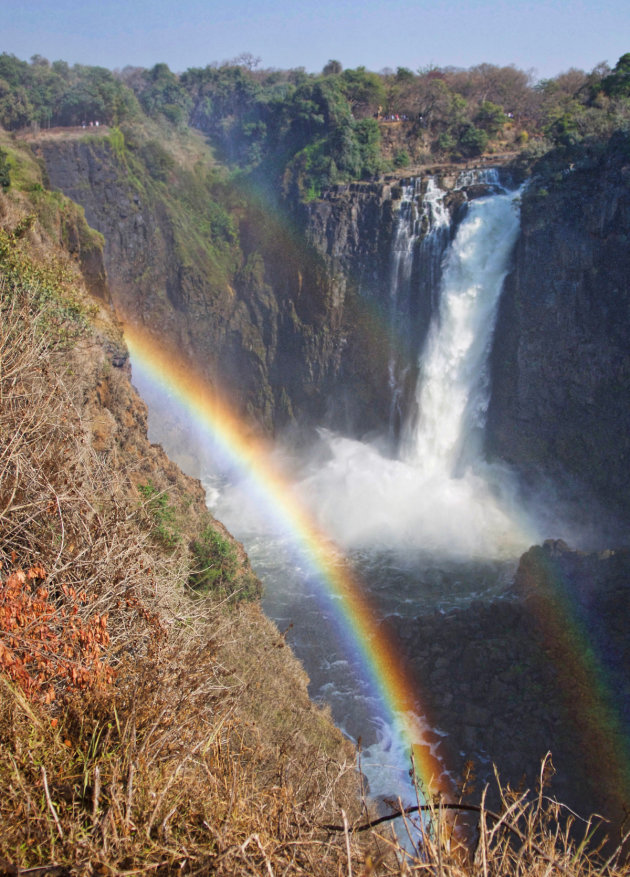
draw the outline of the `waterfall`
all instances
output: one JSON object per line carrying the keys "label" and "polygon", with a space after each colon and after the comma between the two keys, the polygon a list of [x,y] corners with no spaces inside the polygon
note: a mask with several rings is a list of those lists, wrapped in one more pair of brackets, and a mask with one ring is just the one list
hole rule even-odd
{"label": "waterfall", "polygon": [[405,388],[409,375],[409,365],[400,354],[400,341],[407,335],[419,302],[424,304],[425,316],[430,313],[433,302],[433,292],[439,282],[441,260],[448,241],[450,230],[450,216],[444,204],[444,193],[431,176],[428,180],[424,196],[420,192],[420,180],[415,179],[404,186],[393,238],[389,278],[389,320],[395,342],[390,349],[388,368],[388,380],[390,393],[389,438],[395,438],[404,419]]}
{"label": "waterfall", "polygon": [[[417,550],[443,557],[514,557],[535,540],[532,525],[522,515],[515,484],[505,467],[484,463],[480,450],[489,399],[489,356],[501,290],[519,227],[519,192],[508,192],[499,185],[496,172],[487,171],[458,179],[459,187],[481,196],[463,204],[453,231],[445,195],[431,179],[421,200],[417,195],[417,183],[404,188],[394,239],[388,291],[390,307],[399,309],[393,322],[395,342],[392,346],[390,384],[395,393],[391,411],[407,408],[397,459],[383,452],[384,443],[368,443],[320,430],[321,447],[298,487],[323,526],[346,549]],[[417,382],[415,387],[404,386],[400,352],[410,325],[416,333]],[[421,314],[418,299],[430,302]]]}
{"label": "waterfall", "polygon": [[[510,257],[519,229],[519,199],[517,193],[503,190],[498,193],[471,201],[445,258],[440,289],[439,306],[434,313],[419,364],[419,376],[416,391],[417,414],[407,430],[405,457],[427,475],[439,475],[449,478],[478,458],[490,393],[488,362],[500,296]],[[496,178],[487,173],[486,179],[476,181],[496,184]]]}

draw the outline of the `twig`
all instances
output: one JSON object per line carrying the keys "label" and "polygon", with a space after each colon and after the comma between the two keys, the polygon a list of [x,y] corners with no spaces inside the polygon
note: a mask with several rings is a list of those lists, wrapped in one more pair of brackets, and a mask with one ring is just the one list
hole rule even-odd
{"label": "twig", "polygon": [[42,766],[41,771],[47,804],[55,822],[60,839],[63,839],[64,835],[57,815],[52,802],[49,791],[46,772],[44,766]]}
{"label": "twig", "polygon": [[[380,824],[417,812],[426,812],[435,810],[434,805],[414,805],[399,809],[389,814],[368,821],[359,826],[353,828],[353,833],[357,833],[366,831]],[[442,809],[474,812],[479,813],[482,809],[477,805],[471,805],[442,803],[439,805]],[[322,824],[321,828],[329,831],[340,832],[344,831],[344,825]],[[497,819],[502,818],[497,814],[493,814],[489,811],[485,811]]]}
{"label": "twig", "polygon": [[100,769],[97,764],[94,771],[94,780],[92,804],[92,822],[94,823],[97,817],[101,787],[101,782]]}
{"label": "twig", "polygon": [[[478,805],[470,805],[451,803],[439,803],[439,809],[444,810],[484,813],[496,822],[495,829],[503,825],[523,842],[527,841],[525,834],[514,825],[505,821],[506,813],[502,816],[490,810],[483,809]],[[369,821],[353,829],[353,832],[357,833],[369,830],[376,826],[416,812],[434,811],[434,805],[415,805],[404,808],[392,813]],[[562,873],[571,876],[571,872],[543,850],[539,845],[532,843],[532,848],[542,859],[550,864]],[[326,824],[319,826],[323,829],[335,832],[347,832],[347,824],[339,825]]]}
{"label": "twig", "polygon": [[348,877],[352,877],[352,866],[351,853],[348,822],[345,811],[342,808],[343,828],[345,836],[347,858],[348,862]]}

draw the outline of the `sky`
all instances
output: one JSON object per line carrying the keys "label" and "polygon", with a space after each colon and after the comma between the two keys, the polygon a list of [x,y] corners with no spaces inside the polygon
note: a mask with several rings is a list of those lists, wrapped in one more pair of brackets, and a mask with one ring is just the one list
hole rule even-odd
{"label": "sky", "polygon": [[547,78],[574,67],[589,71],[603,60],[614,66],[619,57],[630,50],[630,2],[626,0],[471,0],[241,0],[41,0],[0,0],[0,49],[26,61],[36,53],[49,59],[121,69],[127,65],[149,67],[164,61],[175,71],[232,59],[246,52],[260,59],[261,68],[305,68],[309,72],[319,72],[329,59],[339,60],[346,69],[362,65],[373,71],[402,66],[414,71],[431,66],[469,67],[482,62],[515,66],[533,73],[534,79]]}

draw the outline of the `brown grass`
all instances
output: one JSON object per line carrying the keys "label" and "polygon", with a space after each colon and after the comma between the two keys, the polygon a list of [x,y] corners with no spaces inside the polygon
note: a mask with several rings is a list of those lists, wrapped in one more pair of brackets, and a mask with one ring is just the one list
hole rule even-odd
{"label": "brown grass", "polygon": [[[201,871],[223,874],[281,872],[300,874],[328,873],[346,856],[343,844],[328,844],[314,826],[324,812],[330,820],[341,799],[350,808],[349,788],[355,791],[354,770],[340,736],[326,717],[307,701],[305,677],[286,648],[280,657],[277,630],[253,607],[231,610],[187,593],[190,559],[185,537],[175,547],[161,548],[153,537],[152,523],[134,486],[141,464],[128,454],[100,451],[85,417],[85,400],[93,396],[88,368],[84,370],[60,287],[45,287],[37,272],[22,284],[9,271],[0,285],[0,579],[22,582],[15,570],[35,567],[46,572],[45,586],[53,609],[46,616],[62,654],[69,647],[67,614],[74,611],[87,626],[94,617],[106,617],[109,637],[103,660],[116,671],[113,682],[90,686],[68,684],[68,675],[55,677],[55,700],[48,704],[31,696],[35,689],[0,675],[0,856],[7,868],[61,867],[73,871]],[[0,634],[19,639],[22,653],[33,647],[24,627]],[[260,671],[268,650],[278,657],[269,676]],[[286,716],[276,699],[283,678]],[[89,599],[76,601],[79,591]]]}
{"label": "brown grass", "polygon": [[[591,848],[590,826],[579,827],[571,813],[545,797],[503,791],[500,812],[494,817],[483,807],[466,829],[437,801],[421,820],[410,814],[402,822],[406,845],[382,827],[362,832],[360,799],[353,754],[323,712],[308,702],[305,677],[277,630],[254,605],[231,607],[192,597],[186,589],[191,563],[186,538],[167,549],[154,540],[150,520],[134,485],[151,452],[146,439],[130,441],[133,453],[94,439],[85,401],[94,398],[93,376],[74,342],[86,332],[64,306],[63,292],[32,272],[25,284],[6,271],[0,286],[0,575],[3,582],[19,568],[45,570],[47,593],[53,607],[49,621],[63,652],[70,611],[85,625],[106,615],[109,641],[103,640],[103,661],[116,672],[112,681],[73,686],[67,674],[54,677],[55,699],[47,703],[0,671],[0,873],[288,875],[393,875],[430,874],[443,877],[571,874],[576,877],[629,875],[620,853]],[[8,635],[31,643],[20,625]],[[77,602],[76,594],[84,591],[89,599]]]}

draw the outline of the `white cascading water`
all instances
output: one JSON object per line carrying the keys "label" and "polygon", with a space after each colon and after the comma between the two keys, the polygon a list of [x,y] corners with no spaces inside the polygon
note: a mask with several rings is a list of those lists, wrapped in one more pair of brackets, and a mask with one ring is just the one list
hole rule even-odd
{"label": "white cascading water", "polygon": [[[420,288],[414,292],[418,297],[426,296],[431,302],[439,281],[441,259],[449,237],[450,217],[444,205],[444,193],[430,177],[418,211],[417,203],[420,197],[420,181],[416,179],[404,187],[393,240],[389,287],[390,323],[395,337],[403,333],[409,310],[408,303],[413,265],[416,258],[421,268]],[[389,424],[390,438],[396,434],[396,425],[403,421],[404,386],[409,366],[400,366],[397,347],[392,347],[389,360],[390,417]]]}
{"label": "white cascading water", "polygon": [[[413,549],[448,557],[515,557],[533,542],[534,534],[525,530],[508,473],[499,467],[486,465],[481,458],[481,441],[489,397],[488,360],[500,294],[519,227],[519,194],[499,188],[496,172],[463,183],[486,183],[497,193],[472,200],[440,265],[441,281],[436,276],[436,303],[420,362],[416,394],[417,410],[408,418],[399,459],[394,460],[382,454],[379,447],[322,431],[321,436],[329,455],[328,463],[312,465],[302,484],[304,501],[314,510],[323,528],[345,548]],[[428,248],[428,257],[448,242],[450,218],[443,204],[444,193],[430,181],[421,211],[427,218],[418,246]],[[412,244],[399,248],[397,283],[403,272],[399,261],[411,258]]]}
{"label": "white cascading water", "polygon": [[439,308],[430,328],[420,365],[420,375],[416,395],[418,414],[406,452],[407,460],[429,476],[438,473],[446,479],[454,475],[465,451],[469,451],[465,462],[476,462],[481,448],[470,447],[470,440],[479,436],[484,427],[490,392],[488,362],[500,295],[519,228],[518,202],[513,192],[504,192],[471,202],[447,256],[442,281]]}

